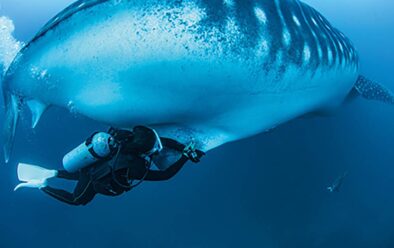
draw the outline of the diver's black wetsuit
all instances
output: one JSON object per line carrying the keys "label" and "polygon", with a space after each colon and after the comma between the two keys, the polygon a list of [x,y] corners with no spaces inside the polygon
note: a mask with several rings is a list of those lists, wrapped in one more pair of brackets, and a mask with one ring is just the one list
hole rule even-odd
{"label": "diver's black wetsuit", "polygon": [[[58,171],[58,178],[78,181],[77,185],[73,193],[68,192],[60,189],[56,189],[49,186],[43,187],[41,190],[51,196],[65,203],[73,205],[85,205],[92,201],[96,194],[101,194],[109,196],[117,196],[132,189],[132,180],[157,181],[162,181],[167,180],[176,175],[183,166],[189,159],[182,151],[185,149],[185,146],[173,140],[165,138],[160,138],[164,147],[179,151],[182,155],[175,163],[163,171],[155,170],[151,170],[149,161],[137,155],[129,154],[121,152],[118,156],[109,161],[100,162],[87,168],[81,170],[75,173],[70,173],[66,171]],[[197,149],[198,159],[205,154]],[[114,162],[117,164],[110,166],[109,163]]]}

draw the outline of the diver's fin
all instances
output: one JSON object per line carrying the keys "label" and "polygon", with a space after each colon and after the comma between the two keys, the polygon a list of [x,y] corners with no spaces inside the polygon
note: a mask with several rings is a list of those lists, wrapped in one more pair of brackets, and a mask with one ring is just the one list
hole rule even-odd
{"label": "diver's fin", "polygon": [[389,104],[394,104],[394,94],[388,89],[384,86],[378,83],[372,81],[368,79],[363,76],[359,76],[359,77],[355,85],[351,94],[350,95],[354,94],[356,92],[361,96],[366,99],[369,100],[373,100],[383,102]]}
{"label": "diver's fin", "polygon": [[56,177],[58,173],[56,170],[51,170],[47,169],[37,166],[28,164],[20,163],[17,170],[18,178],[22,183],[16,186],[14,190],[18,190],[20,188],[24,187],[37,188],[41,188],[46,186],[47,184],[47,180],[50,178]]}
{"label": "diver's fin", "polygon": [[13,146],[15,137],[15,133],[19,117],[19,113],[22,105],[21,99],[17,96],[11,94],[7,92],[4,92],[5,108],[5,118],[3,128],[3,140],[4,144],[3,145],[5,160],[7,164],[9,161]]}
{"label": "diver's fin", "polygon": [[21,188],[36,188],[40,189],[47,186],[47,181],[31,181],[29,182],[21,183],[17,185],[14,189],[14,191],[16,191]]}

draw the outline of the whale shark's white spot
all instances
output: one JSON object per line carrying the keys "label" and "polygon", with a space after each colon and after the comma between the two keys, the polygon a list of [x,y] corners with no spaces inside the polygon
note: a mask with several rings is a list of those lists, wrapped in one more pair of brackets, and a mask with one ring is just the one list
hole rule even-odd
{"label": "whale shark's white spot", "polygon": [[346,57],[350,57],[349,53],[349,49],[348,45],[346,41],[343,41],[344,56],[345,56],[346,64],[348,61],[348,59]]}
{"label": "whale shark's white spot", "polygon": [[279,51],[278,53],[277,51],[276,58],[277,63],[276,61],[278,67],[284,64],[284,62],[285,62],[283,58],[284,56],[284,51]]}
{"label": "whale shark's white spot", "polygon": [[269,51],[269,47],[268,42],[267,40],[263,40],[262,42],[262,46],[267,53]]}
{"label": "whale shark's white spot", "polygon": [[44,69],[41,69],[35,66],[30,67],[31,77],[36,79],[39,80],[44,80],[48,79],[48,70]]}
{"label": "whale shark's white spot", "polygon": [[316,18],[311,17],[313,18],[311,18],[314,25],[318,27],[319,26],[316,20],[314,19]]}
{"label": "whale shark's white spot", "polygon": [[15,27],[12,20],[7,17],[2,16],[1,18],[0,16],[0,70],[2,70],[0,74],[4,74],[15,57],[20,50],[24,45],[24,43],[17,41],[13,36],[13,34]]}
{"label": "whale shark's white spot", "polygon": [[352,47],[350,50],[350,59],[353,63],[354,61],[354,52]]}
{"label": "whale shark's white spot", "polygon": [[223,0],[224,5],[225,5],[229,7],[234,7],[235,5],[235,4],[234,0]]}
{"label": "whale shark's white spot", "polygon": [[313,29],[311,29],[312,35],[313,35],[317,50],[318,56],[318,58],[320,61],[323,57],[323,53],[320,41],[318,38],[318,37]]}
{"label": "whale shark's white spot", "polygon": [[343,52],[343,47],[342,43],[340,39],[338,39],[339,48],[342,54],[343,54],[344,50]]}
{"label": "whale shark's white spot", "polygon": [[260,46],[259,44],[258,48],[256,52],[256,55],[257,57],[264,56],[268,55],[269,51],[269,44],[267,40],[263,38],[260,42]]}
{"label": "whale shark's white spot", "polygon": [[301,26],[301,24],[298,18],[296,17],[298,16],[293,15],[293,19],[295,23],[297,26]]}
{"label": "whale shark's white spot", "polygon": [[67,107],[70,112],[71,113],[76,114],[77,112],[75,107],[75,103],[71,100],[70,100],[67,105]]}
{"label": "whale shark's white spot", "polygon": [[327,45],[331,44],[329,48],[328,46],[328,54],[329,64],[331,65],[336,64],[336,57],[334,57],[334,54],[338,54],[337,49],[336,43],[335,41],[335,37],[333,37],[332,32],[329,31],[326,37],[327,43]]}
{"label": "whale shark's white spot", "polygon": [[341,65],[343,67],[345,67],[346,63],[346,58],[344,55],[342,56]]}
{"label": "whale shark's white spot", "polygon": [[226,33],[228,36],[227,38],[230,40],[237,40],[237,36],[238,38],[241,34],[241,30],[239,26],[239,24],[235,18],[228,18],[226,24]]}
{"label": "whale shark's white spot", "polygon": [[81,8],[85,6],[86,4],[86,2],[82,2],[78,7],[79,8]]}
{"label": "whale shark's white spot", "polygon": [[323,58],[323,52],[321,47],[319,43],[317,43],[317,48],[319,61],[320,60]]}
{"label": "whale shark's white spot", "polygon": [[303,59],[305,63],[308,63],[310,61],[311,57],[311,52],[310,47],[306,44],[305,44],[303,52]]}
{"label": "whale shark's white spot", "polygon": [[291,41],[291,35],[290,33],[286,28],[283,32],[282,38],[283,36],[283,41],[284,45],[288,47],[289,45],[290,47]]}
{"label": "whale shark's white spot", "polygon": [[333,62],[333,53],[330,47],[327,48],[328,59],[328,63],[330,66]]}
{"label": "whale shark's white spot", "polygon": [[285,19],[282,11],[280,7],[280,2],[279,0],[275,0],[275,6],[278,12],[278,13],[281,23],[283,27],[282,40],[284,45],[287,47],[291,44],[291,36],[287,27]]}
{"label": "whale shark's white spot", "polygon": [[255,7],[254,10],[254,12],[257,18],[261,23],[266,24],[267,22],[267,17],[265,13],[261,8],[257,7]]}
{"label": "whale shark's white spot", "polygon": [[114,6],[118,5],[123,1],[121,0],[113,0],[113,4]]}

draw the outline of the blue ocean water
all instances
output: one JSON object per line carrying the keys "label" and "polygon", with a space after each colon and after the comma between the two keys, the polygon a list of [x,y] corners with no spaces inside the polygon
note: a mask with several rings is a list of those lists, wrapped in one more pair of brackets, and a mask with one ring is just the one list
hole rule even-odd
{"label": "blue ocean water", "polygon": [[[23,120],[18,131],[15,153],[9,165],[0,166],[0,210],[0,247],[64,248],[85,247],[185,247],[189,248],[222,247],[325,248],[340,247],[394,247],[394,152],[394,110],[393,106],[358,99],[339,109],[332,116],[295,120],[279,127],[271,132],[223,146],[210,152],[201,163],[188,165],[172,181],[157,183],[145,183],[139,188],[118,198],[97,197],[93,203],[85,207],[70,207],[53,200],[37,190],[12,191],[17,182],[16,173],[16,162],[23,161],[60,169],[62,156],[91,133],[107,127],[81,117],[76,117],[63,110],[51,109],[44,117],[36,130],[30,131],[30,120]],[[386,0],[336,1],[310,0],[310,4],[318,9],[336,26],[349,36],[359,51],[361,59],[362,73],[394,89],[392,74],[394,62],[394,17],[391,13],[394,9],[394,3]],[[48,19],[68,5],[72,1],[31,0],[0,0],[1,8],[0,15],[10,17],[16,26],[15,35],[18,40],[28,41]],[[340,193],[329,194],[325,188],[346,170],[348,174]]]}

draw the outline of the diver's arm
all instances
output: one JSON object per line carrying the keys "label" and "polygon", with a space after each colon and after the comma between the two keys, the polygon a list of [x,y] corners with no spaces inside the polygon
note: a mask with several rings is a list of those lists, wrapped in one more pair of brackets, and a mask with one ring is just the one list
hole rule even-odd
{"label": "diver's arm", "polygon": [[165,170],[164,171],[154,170],[150,170],[145,178],[146,181],[163,181],[168,180],[175,176],[181,169],[189,159],[186,156],[182,155],[182,157],[176,162]]}
{"label": "diver's arm", "polygon": [[161,137],[160,138],[163,146],[177,151],[181,152],[185,149],[185,145],[182,144],[175,140],[167,138]]}
{"label": "diver's arm", "polygon": [[185,156],[190,160],[195,163],[201,162],[200,161],[200,160],[205,154],[203,151],[195,149],[195,144],[193,141],[188,145],[186,146],[182,144],[175,140],[167,138],[162,137],[160,138],[164,147],[174,150],[179,152]]}
{"label": "diver's arm", "polygon": [[182,154],[180,159],[170,166],[164,171],[150,170],[145,179],[145,180],[150,181],[162,181],[167,180],[175,176],[185,164],[189,160],[195,163],[199,162],[201,157],[205,155],[205,153],[199,150],[194,149],[193,145],[186,146],[174,140],[166,138],[161,138],[162,143],[165,147],[179,151]]}

